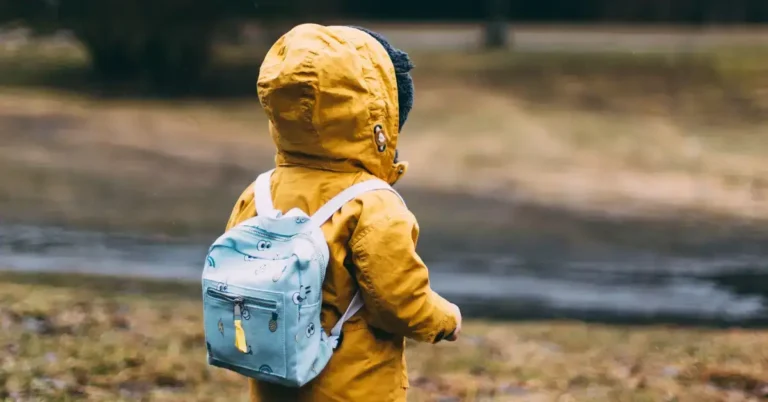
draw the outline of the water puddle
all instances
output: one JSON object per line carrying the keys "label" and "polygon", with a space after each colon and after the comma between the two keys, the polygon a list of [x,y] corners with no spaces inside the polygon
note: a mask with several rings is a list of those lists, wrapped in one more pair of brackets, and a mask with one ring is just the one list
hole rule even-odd
{"label": "water puddle", "polygon": [[[470,309],[473,314],[532,318],[601,316],[625,321],[658,320],[684,321],[701,320],[746,325],[768,325],[768,288],[758,284],[768,283],[768,262],[760,256],[743,255],[701,259],[657,255],[624,253],[600,260],[558,261],[555,257],[544,261],[529,261],[511,252],[503,255],[446,255],[428,262],[433,287],[440,293]],[[199,279],[207,247],[204,242],[182,242],[127,235],[109,235],[101,233],[42,227],[0,225],[0,252],[4,269],[20,271],[89,273],[195,281]]]}

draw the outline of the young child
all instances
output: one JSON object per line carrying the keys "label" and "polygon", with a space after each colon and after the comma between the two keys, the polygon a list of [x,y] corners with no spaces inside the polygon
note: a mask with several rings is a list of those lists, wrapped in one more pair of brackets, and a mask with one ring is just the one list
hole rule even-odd
{"label": "young child", "polygon": [[[343,190],[359,182],[379,178],[393,184],[405,173],[407,164],[397,161],[397,139],[413,103],[413,86],[409,71],[413,67],[406,53],[393,48],[382,36],[362,28],[305,24],[293,28],[273,45],[262,64],[258,81],[259,99],[270,120],[269,130],[277,149],[276,168],[271,181],[271,195],[276,208],[284,212],[297,207],[310,214]],[[389,191],[373,191],[364,194],[341,208],[322,228],[329,245],[330,260],[322,291],[322,326],[327,333],[344,313],[357,290],[361,290],[364,308],[343,325],[344,339],[326,367],[317,378],[302,388],[292,389],[250,380],[250,401],[405,401],[408,382],[404,356],[405,338],[431,343],[457,339],[461,326],[460,310],[431,290],[427,269],[415,250],[419,229],[415,218],[397,196]],[[243,192],[232,213],[227,229],[255,215],[253,188],[249,187]]]}

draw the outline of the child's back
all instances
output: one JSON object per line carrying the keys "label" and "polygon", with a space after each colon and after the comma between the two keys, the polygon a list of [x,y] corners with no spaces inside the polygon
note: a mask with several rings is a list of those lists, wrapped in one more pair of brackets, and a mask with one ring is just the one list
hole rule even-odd
{"label": "child's back", "polygon": [[[377,39],[359,29],[347,27],[325,27],[307,24],[295,28],[277,42],[265,58],[258,81],[259,98],[270,119],[270,131],[278,150],[277,167],[271,179],[271,195],[275,208],[283,212],[297,207],[311,215],[322,205],[353,184],[376,178],[393,183],[405,172],[405,164],[395,163],[397,136],[408,110],[398,106],[398,88],[403,96],[403,81],[397,79],[390,53]],[[290,389],[251,380],[251,400],[257,401],[404,401],[408,384],[404,356],[404,337],[426,342],[437,342],[452,334],[457,327],[456,308],[430,289],[427,270],[415,250],[418,228],[415,218],[396,195],[389,191],[373,191],[362,195],[346,205],[322,226],[330,251],[330,259],[322,291],[322,327],[328,333],[348,307],[359,288],[365,303],[363,309],[344,324],[342,341],[329,363],[316,379],[301,389]],[[253,188],[249,186],[238,200],[227,228],[256,215]]]}

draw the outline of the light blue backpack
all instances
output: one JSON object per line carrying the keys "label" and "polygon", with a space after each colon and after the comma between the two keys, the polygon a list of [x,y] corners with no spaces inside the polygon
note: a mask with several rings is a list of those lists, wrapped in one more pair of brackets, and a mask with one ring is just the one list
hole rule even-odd
{"label": "light blue backpack", "polygon": [[232,228],[217,239],[209,249],[202,276],[204,327],[209,364],[234,371],[248,377],[292,387],[300,387],[316,377],[326,365],[340,341],[342,325],[364,305],[360,293],[356,293],[350,305],[330,334],[326,334],[321,325],[322,286],[329,260],[329,248],[320,226],[345,204],[365,192],[376,190],[388,190],[397,193],[386,182],[376,179],[357,184],[343,191],[323,206],[311,217],[299,209],[293,209],[284,214],[274,209],[271,198],[270,171],[259,176],[254,185],[257,215]]}

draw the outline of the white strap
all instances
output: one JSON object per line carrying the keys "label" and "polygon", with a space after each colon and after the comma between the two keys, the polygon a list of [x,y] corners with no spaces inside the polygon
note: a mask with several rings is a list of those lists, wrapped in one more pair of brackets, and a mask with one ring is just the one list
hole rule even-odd
{"label": "white strap", "polygon": [[[320,226],[324,223],[344,205],[362,194],[370,191],[379,190],[389,190],[396,194],[405,205],[405,203],[401,196],[387,183],[379,179],[373,179],[353,185],[340,193],[323,206],[310,218],[313,225]],[[338,346],[343,324],[354,315],[363,307],[364,303],[361,293],[357,291],[345,312],[332,329],[328,339],[332,348],[336,349]]]}
{"label": "white strap", "polygon": [[379,190],[389,190],[396,194],[404,204],[402,197],[387,183],[379,179],[374,179],[358,183],[346,189],[337,195],[315,212],[310,219],[314,226],[320,226],[325,222],[347,203],[362,194],[370,191]]}
{"label": "white strap", "polygon": [[254,192],[256,205],[255,205],[257,214],[261,216],[266,216],[271,214],[274,210],[271,193],[271,178],[274,168],[258,176],[254,184],[253,189]]}
{"label": "white strap", "polygon": [[349,306],[343,315],[331,330],[331,334],[328,338],[331,348],[335,350],[338,346],[342,328],[343,324],[350,318],[353,316],[363,307],[364,303],[360,291],[357,291],[354,296]]}

